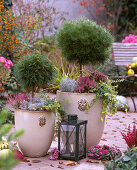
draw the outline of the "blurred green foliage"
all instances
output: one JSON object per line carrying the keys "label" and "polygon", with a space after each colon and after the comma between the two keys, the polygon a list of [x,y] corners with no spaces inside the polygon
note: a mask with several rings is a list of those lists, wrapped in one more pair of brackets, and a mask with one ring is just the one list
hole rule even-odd
{"label": "blurred green foliage", "polygon": [[[2,124],[4,123],[6,118],[7,118],[8,112],[6,109],[4,109],[1,111],[0,118],[0,141],[2,141],[2,137],[5,136],[7,136],[9,142],[10,141],[14,139],[17,139],[19,136],[23,134],[23,130],[21,130],[15,133],[16,132],[10,133],[9,133],[12,127],[12,125],[10,124]],[[18,160],[14,158],[14,156],[12,152],[9,154],[8,154],[6,158],[2,157],[1,156],[0,163],[0,170],[11,170],[18,162]]]}

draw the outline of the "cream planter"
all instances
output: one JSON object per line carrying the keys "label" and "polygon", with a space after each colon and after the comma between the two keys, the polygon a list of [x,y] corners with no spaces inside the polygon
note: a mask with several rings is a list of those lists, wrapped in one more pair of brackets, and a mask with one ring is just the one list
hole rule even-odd
{"label": "cream planter", "polygon": [[[61,103],[61,104],[64,108],[67,114],[77,114],[79,119],[82,120],[88,120],[87,127],[87,140],[86,147],[87,149],[91,146],[97,145],[99,142],[103,133],[104,127],[105,117],[106,116],[102,115],[102,101],[100,100],[96,101],[92,107],[87,111],[85,110],[87,105],[91,103],[92,99],[97,95],[94,93],[73,93],[57,91],[57,100],[62,102]],[[103,117],[103,121],[102,122],[101,117]]]}
{"label": "cream planter", "polygon": [[25,130],[23,135],[18,139],[18,144],[24,156],[33,157],[38,157],[45,156],[47,153],[49,149],[53,138],[54,132],[55,123],[54,116],[55,116],[54,113],[52,113],[44,111],[29,111],[19,110],[15,110],[15,126],[16,130],[23,129]]}

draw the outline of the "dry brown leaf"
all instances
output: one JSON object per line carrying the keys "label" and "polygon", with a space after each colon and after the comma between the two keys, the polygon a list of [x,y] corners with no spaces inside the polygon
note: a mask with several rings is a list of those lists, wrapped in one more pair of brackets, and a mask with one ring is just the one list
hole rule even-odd
{"label": "dry brown leaf", "polygon": [[31,162],[30,164],[29,162],[28,166],[32,166]]}
{"label": "dry brown leaf", "polygon": [[112,118],[112,120],[119,120],[119,118]]}
{"label": "dry brown leaf", "polygon": [[120,121],[118,122],[123,123],[123,121]]}
{"label": "dry brown leaf", "polygon": [[26,158],[23,158],[22,161],[25,162],[29,162],[31,161]]}
{"label": "dry brown leaf", "polygon": [[59,161],[59,164],[63,164],[63,161]]}
{"label": "dry brown leaf", "polygon": [[86,162],[91,162],[91,160],[87,159]]}
{"label": "dry brown leaf", "polygon": [[118,132],[116,130],[112,130],[114,132]]}
{"label": "dry brown leaf", "polygon": [[57,168],[63,169],[65,168],[59,165],[58,166]]}
{"label": "dry brown leaf", "polygon": [[99,163],[99,161],[97,160],[93,160],[95,159],[89,160],[90,159],[86,160],[86,162],[93,163]]}
{"label": "dry brown leaf", "polygon": [[54,165],[50,164],[51,167],[54,167]]}
{"label": "dry brown leaf", "polygon": [[103,141],[107,141],[107,139],[103,138],[100,139]]}
{"label": "dry brown leaf", "polygon": [[41,160],[32,160],[32,163],[37,163],[41,162]]}
{"label": "dry brown leaf", "polygon": [[67,165],[73,166],[77,164],[78,163],[71,161],[67,161],[69,162],[64,163],[64,165],[69,166]]}

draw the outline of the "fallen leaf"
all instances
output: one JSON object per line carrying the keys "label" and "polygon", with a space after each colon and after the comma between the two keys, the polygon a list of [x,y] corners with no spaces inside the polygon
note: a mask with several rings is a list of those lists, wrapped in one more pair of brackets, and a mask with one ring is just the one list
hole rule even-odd
{"label": "fallen leaf", "polygon": [[29,162],[28,166],[32,166],[31,162],[30,164]]}
{"label": "fallen leaf", "polygon": [[63,164],[63,161],[59,161],[59,164]]}
{"label": "fallen leaf", "polygon": [[112,118],[112,120],[119,120],[119,118]]}
{"label": "fallen leaf", "polygon": [[107,134],[107,132],[104,132],[104,134]]}
{"label": "fallen leaf", "polygon": [[107,139],[103,138],[100,139],[103,141],[107,141]]}
{"label": "fallen leaf", "polygon": [[58,166],[57,168],[63,169],[65,168],[59,165]]}
{"label": "fallen leaf", "polygon": [[114,132],[118,132],[116,130],[112,130]]}
{"label": "fallen leaf", "polygon": [[23,158],[22,161],[25,162],[29,162],[31,161],[26,158]]}
{"label": "fallen leaf", "polygon": [[38,163],[42,161],[39,160],[32,160],[32,163]]}
{"label": "fallen leaf", "polygon": [[54,167],[54,165],[50,164],[51,167]]}
{"label": "fallen leaf", "polygon": [[91,164],[91,160],[87,159],[86,162],[90,162]]}
{"label": "fallen leaf", "polygon": [[67,161],[69,162],[64,163],[64,165],[69,166],[67,165],[73,166],[77,164],[78,163],[71,161]]}
{"label": "fallen leaf", "polygon": [[95,160],[93,159],[91,160],[86,160],[86,162],[93,163],[99,163],[99,160]]}

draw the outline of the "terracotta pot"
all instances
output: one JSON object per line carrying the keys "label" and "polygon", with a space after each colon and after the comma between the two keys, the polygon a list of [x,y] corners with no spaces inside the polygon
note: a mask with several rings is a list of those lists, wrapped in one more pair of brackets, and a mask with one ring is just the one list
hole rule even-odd
{"label": "terracotta pot", "polygon": [[15,110],[15,126],[16,130],[23,129],[25,130],[24,134],[20,137],[19,136],[18,143],[19,147],[21,150],[24,156],[33,157],[38,157],[45,156],[47,153],[49,149],[53,138],[54,132],[55,123],[54,116],[55,116],[54,113],[52,113],[44,111],[29,111],[19,110]]}
{"label": "terracotta pot", "polygon": [[[104,127],[105,117],[106,116],[102,114],[102,100],[100,100],[96,101],[92,107],[87,111],[86,109],[86,105],[90,104],[94,97],[95,99],[96,95],[95,93],[73,93],[57,91],[57,100],[61,102],[61,104],[64,108],[67,114],[77,114],[79,119],[82,120],[86,120],[88,121],[87,126],[87,136],[86,141],[87,139],[86,146],[87,149],[91,146],[97,145],[99,142],[103,133]],[[102,122],[101,117],[103,117],[103,121]]]}

